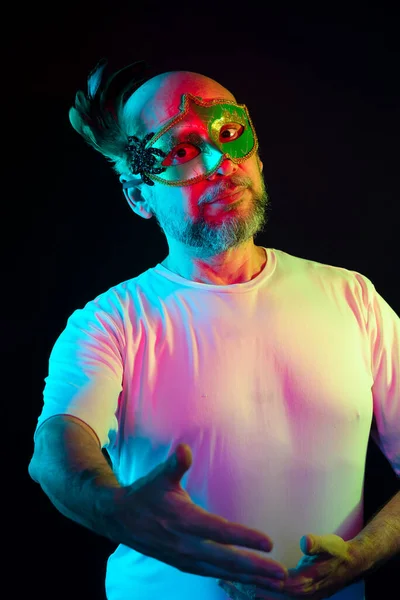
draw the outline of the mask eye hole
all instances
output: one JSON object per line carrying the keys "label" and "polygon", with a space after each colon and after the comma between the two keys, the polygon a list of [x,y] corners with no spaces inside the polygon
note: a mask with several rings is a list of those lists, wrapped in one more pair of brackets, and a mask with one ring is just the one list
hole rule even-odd
{"label": "mask eye hole", "polygon": [[174,147],[163,161],[161,165],[166,167],[171,166],[177,166],[185,163],[191,160],[200,154],[200,149],[193,144],[187,142],[183,142]]}
{"label": "mask eye hole", "polygon": [[219,134],[220,142],[224,143],[233,141],[239,138],[242,134],[244,130],[244,126],[237,123],[230,123],[224,125],[220,130]]}

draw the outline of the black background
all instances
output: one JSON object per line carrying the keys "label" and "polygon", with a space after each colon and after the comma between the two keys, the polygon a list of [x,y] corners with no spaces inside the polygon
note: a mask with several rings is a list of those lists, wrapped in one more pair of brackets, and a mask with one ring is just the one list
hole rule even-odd
{"label": "black background", "polygon": [[[69,124],[68,112],[77,89],[85,86],[87,74],[100,58],[107,57],[116,68],[143,58],[160,71],[182,69],[200,72],[218,80],[248,106],[258,133],[266,183],[272,204],[267,231],[256,238],[257,244],[278,248],[298,256],[358,271],[370,278],[380,293],[400,315],[398,219],[399,183],[399,42],[395,5],[378,3],[372,8],[333,4],[310,8],[283,5],[273,9],[264,3],[190,2],[130,4],[98,4],[8,5],[3,13],[3,158],[6,162],[3,183],[3,237],[4,245],[2,309],[4,401],[9,439],[4,448],[5,483],[4,546],[8,562],[4,580],[12,584],[12,597],[103,599],[105,560],[115,546],[61,516],[36,484],[30,480],[26,469],[33,449],[32,436],[40,409],[49,352],[71,313],[109,287],[137,275],[166,257],[167,245],[154,220],[145,221],[132,213],[123,196],[117,178],[104,158],[85,145]],[[387,460],[371,441],[368,451],[365,488],[367,520],[398,490],[398,482]],[[382,590],[395,586],[399,560],[392,560],[367,579],[367,600],[396,597]]]}

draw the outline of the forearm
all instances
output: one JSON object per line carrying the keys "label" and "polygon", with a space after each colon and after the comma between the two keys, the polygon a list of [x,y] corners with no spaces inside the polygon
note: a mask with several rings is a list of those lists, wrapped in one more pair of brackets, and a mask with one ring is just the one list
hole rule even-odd
{"label": "forearm", "polygon": [[55,507],[65,516],[99,534],[107,535],[102,512],[103,507],[112,502],[112,497],[116,490],[121,487],[114,473],[110,467],[94,437],[78,424],[66,419],[55,417],[50,425],[44,424],[45,431],[39,432],[34,454],[29,467],[29,472],[32,478],[38,482]]}
{"label": "forearm", "polygon": [[362,572],[367,575],[381,566],[392,558],[400,554],[400,491],[370,520],[370,521],[356,537],[351,540],[351,544],[360,560],[362,567]]}

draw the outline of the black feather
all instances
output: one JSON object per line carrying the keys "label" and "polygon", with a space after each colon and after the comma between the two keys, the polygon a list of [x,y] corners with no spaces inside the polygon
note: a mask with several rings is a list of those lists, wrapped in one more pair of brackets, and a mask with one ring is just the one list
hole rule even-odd
{"label": "black feather", "polygon": [[110,72],[109,64],[106,59],[102,59],[88,75],[87,92],[78,91],[75,98],[75,106],[70,111],[70,120],[73,127],[94,147],[107,156],[121,156],[124,151],[127,141],[126,135],[121,131],[117,118],[119,110],[126,100],[140,85],[151,77],[150,68],[145,61],[138,61],[127,66],[114,73]]}

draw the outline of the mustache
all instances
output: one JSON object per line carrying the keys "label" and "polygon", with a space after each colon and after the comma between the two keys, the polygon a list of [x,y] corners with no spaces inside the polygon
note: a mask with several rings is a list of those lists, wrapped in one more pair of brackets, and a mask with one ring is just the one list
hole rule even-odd
{"label": "mustache", "polygon": [[237,187],[249,188],[252,186],[252,182],[251,178],[234,174],[227,180],[222,181],[218,184],[206,191],[201,197],[199,204],[209,203],[215,200],[218,196],[222,195],[227,192],[234,191]]}

